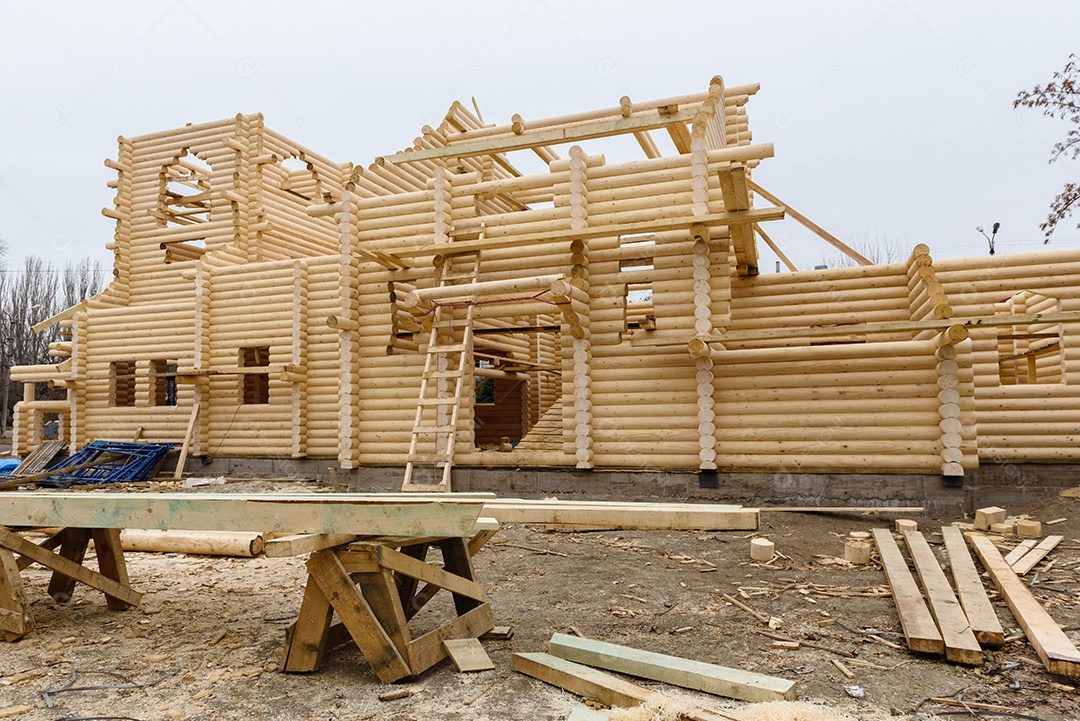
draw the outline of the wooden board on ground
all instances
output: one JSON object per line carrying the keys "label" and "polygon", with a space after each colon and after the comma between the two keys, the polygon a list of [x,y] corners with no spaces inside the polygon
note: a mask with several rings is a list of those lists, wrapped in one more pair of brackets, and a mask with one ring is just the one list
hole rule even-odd
{"label": "wooden board on ground", "polygon": [[646,689],[607,673],[544,653],[515,653],[512,658],[513,669],[588,699],[611,706],[626,707],[634,707],[644,702],[650,694]]}
{"label": "wooden board on ground", "polygon": [[1011,564],[1012,570],[1019,576],[1023,576],[1031,570],[1041,561],[1063,540],[1063,536],[1057,535],[1051,535],[1044,539],[1017,561]]}
{"label": "wooden board on ground", "polygon": [[716,695],[753,702],[792,700],[796,698],[795,681],[627,647],[609,643],[555,633],[549,644],[549,653],[560,658],[608,670],[706,692]]}
{"label": "wooden board on ground", "polygon": [[878,549],[882,564],[891,588],[897,610],[908,645],[911,650],[929,653],[944,653],[944,643],[932,616],[924,601],[907,564],[889,530],[876,527],[872,533]]}
{"label": "wooden board on ground", "polygon": [[560,501],[532,501],[513,499],[500,499],[485,503],[484,515],[496,518],[500,523],[528,523],[543,524],[576,530],[756,530],[758,526],[758,510],[735,506],[707,504],[672,504]]}
{"label": "wooden board on ground", "polygon": [[1058,625],[1037,600],[1026,585],[1006,563],[997,549],[987,536],[971,534],[968,538],[995,585],[1001,594],[1044,665],[1050,672],[1080,679],[1080,653]]}
{"label": "wooden board on ground", "polygon": [[415,500],[398,496],[382,498],[368,494],[164,494],[91,492],[25,492],[0,494],[0,526],[49,526],[64,527],[254,531],[279,534],[317,533],[345,533],[396,536],[435,535],[457,538],[469,535],[482,508],[483,500],[472,496],[445,495],[445,501],[420,496]]}
{"label": "wooden board on ground", "polygon": [[1028,539],[1020,543],[1004,557],[1005,562],[1011,566],[1017,562],[1035,546],[1039,541],[1035,539]]}
{"label": "wooden board on ground", "polygon": [[495,666],[479,641],[473,637],[465,639],[452,639],[444,640],[442,644],[454,665],[459,672],[474,672],[492,670]]}
{"label": "wooden board on ground", "polygon": [[984,646],[996,647],[1004,644],[1004,634],[1001,624],[987,595],[985,588],[968,550],[961,529],[954,526],[947,526],[942,528],[945,546],[959,600],[976,639]]}
{"label": "wooden board on ground", "polygon": [[950,661],[972,665],[981,665],[983,660],[981,649],[966,616],[933,552],[920,531],[904,533],[904,538],[929,603],[929,607],[943,639],[946,658]]}

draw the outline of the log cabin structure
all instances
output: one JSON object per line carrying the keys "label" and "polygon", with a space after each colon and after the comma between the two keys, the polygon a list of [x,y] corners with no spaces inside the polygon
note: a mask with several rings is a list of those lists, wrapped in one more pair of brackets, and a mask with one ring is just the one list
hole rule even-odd
{"label": "log cabin structure", "polygon": [[[782,472],[926,473],[957,477],[985,462],[1078,462],[1080,411],[1080,250],[941,260],[920,243],[904,263],[872,264],[753,181],[753,170],[774,154],[772,144],[752,142],[745,108],[758,85],[727,86],[715,77],[703,92],[545,119],[489,124],[475,111],[455,102],[438,127],[426,127],[411,147],[363,166],[332,161],[266,128],[257,114],[119,140],[114,189],[113,281],[102,293],[36,326],[62,328],[52,364],[12,369],[27,390],[15,413],[14,451],[24,455],[40,443],[44,413],[59,413],[62,437],[76,448],[94,439],[176,441],[194,456],[333,459],[345,470],[376,464],[402,466],[405,490],[447,490],[453,465]],[[787,214],[854,259],[855,267],[797,271],[769,237],[766,224]],[[773,248],[791,272],[759,274],[757,239]],[[601,151],[613,139],[635,144],[640,158],[610,163]],[[67,400],[36,400],[34,383],[67,388]],[[539,173],[518,170],[522,154],[544,165]]]}

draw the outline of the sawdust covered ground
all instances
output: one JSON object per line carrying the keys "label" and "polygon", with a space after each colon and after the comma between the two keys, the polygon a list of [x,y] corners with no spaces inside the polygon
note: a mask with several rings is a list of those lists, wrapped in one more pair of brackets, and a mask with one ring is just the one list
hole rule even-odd
{"label": "sawdust covered ground", "polygon": [[[898,619],[881,568],[829,564],[829,558],[843,556],[843,535],[891,523],[891,518],[764,513],[761,531],[786,557],[767,565],[748,562],[749,533],[655,532],[548,533],[537,527],[508,526],[477,559],[478,576],[489,588],[497,623],[514,628],[511,640],[484,642],[497,670],[475,674],[457,674],[448,660],[404,686],[417,692],[406,699],[382,702],[377,697],[385,692],[353,647],[334,650],[319,673],[288,676],[277,671],[285,627],[298,611],[304,574],[303,559],[235,559],[128,553],[131,583],[146,594],[142,609],[118,613],[107,610],[102,596],[81,586],[72,604],[62,608],[47,598],[47,574],[36,568],[25,573],[39,630],[19,643],[0,645],[0,710],[26,705],[19,721],[91,717],[150,719],[284,719],[425,721],[429,719],[564,719],[580,699],[511,671],[511,652],[544,650],[552,632],[558,631],[799,680],[799,698],[825,706],[815,711],[758,708],[647,682],[650,688],[742,718],[823,719],[839,714],[855,719],[915,718],[967,711],[921,702],[931,696],[951,696],[965,688],[963,699],[996,704],[1048,721],[1080,719],[1080,703],[1070,681],[1044,672],[1029,644],[1022,637],[987,655],[983,668],[966,668],[877,643],[858,630],[883,631],[885,641],[900,642]],[[1009,510],[1043,520],[1069,518],[1049,529],[1067,539],[1051,556],[1055,566],[1039,575],[1035,593],[1064,628],[1080,628],[1077,576],[1080,549],[1080,509],[1074,499]],[[853,660],[818,649],[778,650],[759,630],[855,653]],[[775,620],[773,629],[720,597],[726,593]],[[48,709],[41,691],[71,687],[130,685],[139,688],[65,691],[51,695]],[[1017,625],[1000,599],[994,600],[1007,633]],[[960,518],[921,519],[921,527],[932,530]],[[856,676],[848,680],[831,660],[840,658]],[[854,686],[865,695],[854,699],[845,688]],[[928,538],[941,554],[940,535]]]}

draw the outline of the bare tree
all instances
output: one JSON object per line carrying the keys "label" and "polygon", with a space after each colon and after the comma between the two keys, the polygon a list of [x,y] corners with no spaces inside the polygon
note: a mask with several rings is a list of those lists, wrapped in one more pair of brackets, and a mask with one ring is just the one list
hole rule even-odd
{"label": "bare tree", "polygon": [[[1063,157],[1074,160],[1080,157],[1080,63],[1076,55],[1071,54],[1067,63],[1062,71],[1054,73],[1052,81],[1044,86],[1036,86],[1031,91],[1020,91],[1014,101],[1014,107],[1038,108],[1046,116],[1061,119],[1071,123],[1064,140],[1054,144],[1049,162],[1053,163]],[[1061,193],[1057,195],[1051,203],[1047,220],[1039,226],[1044,233],[1044,243],[1048,243],[1059,222],[1070,216],[1074,208],[1080,201],[1080,183],[1066,182]]]}
{"label": "bare tree", "polygon": [[[897,237],[891,238],[887,235],[876,231],[872,240],[868,229],[864,230],[861,235],[847,244],[875,264],[885,264],[899,262],[907,259],[911,252],[911,247],[904,241]],[[849,267],[860,265],[855,259],[837,251],[831,254],[822,256],[821,264],[829,268]]]}
{"label": "bare tree", "polygon": [[12,398],[10,372],[11,366],[39,364],[53,362],[48,353],[48,345],[57,339],[59,329],[55,326],[33,334],[31,326],[100,291],[103,280],[101,263],[87,259],[66,262],[61,270],[37,257],[30,256],[25,259],[22,270],[16,271],[4,268],[0,275],[0,432],[5,433],[13,404],[19,398]]}

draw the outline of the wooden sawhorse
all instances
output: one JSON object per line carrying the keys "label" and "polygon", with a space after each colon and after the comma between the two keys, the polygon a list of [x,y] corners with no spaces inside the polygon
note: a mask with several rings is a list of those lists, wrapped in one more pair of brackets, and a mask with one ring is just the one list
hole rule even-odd
{"label": "wooden sawhorse", "polygon": [[[443,640],[476,638],[494,628],[493,616],[485,589],[475,581],[471,558],[496,534],[498,523],[480,518],[471,537],[367,538],[314,551],[306,564],[309,574],[298,619],[287,630],[282,669],[288,672],[309,672],[317,669],[326,649],[353,640],[380,680],[386,684],[421,673],[448,656]],[[407,623],[443,588],[452,594],[457,618],[414,639]],[[443,568],[425,562],[427,553],[433,545],[442,550]],[[335,610],[341,622],[332,625]]]}
{"label": "wooden sawhorse", "polygon": [[[21,571],[36,562],[53,571],[48,590],[49,595],[60,604],[71,600],[76,582],[80,582],[104,592],[109,609],[122,610],[138,605],[143,595],[130,588],[118,528],[66,528],[48,538],[38,546],[9,529],[0,527],[0,626],[8,642],[17,640],[34,630],[34,621],[22,582]],[[86,567],[83,562],[90,539],[94,541],[98,564],[98,572]]]}

